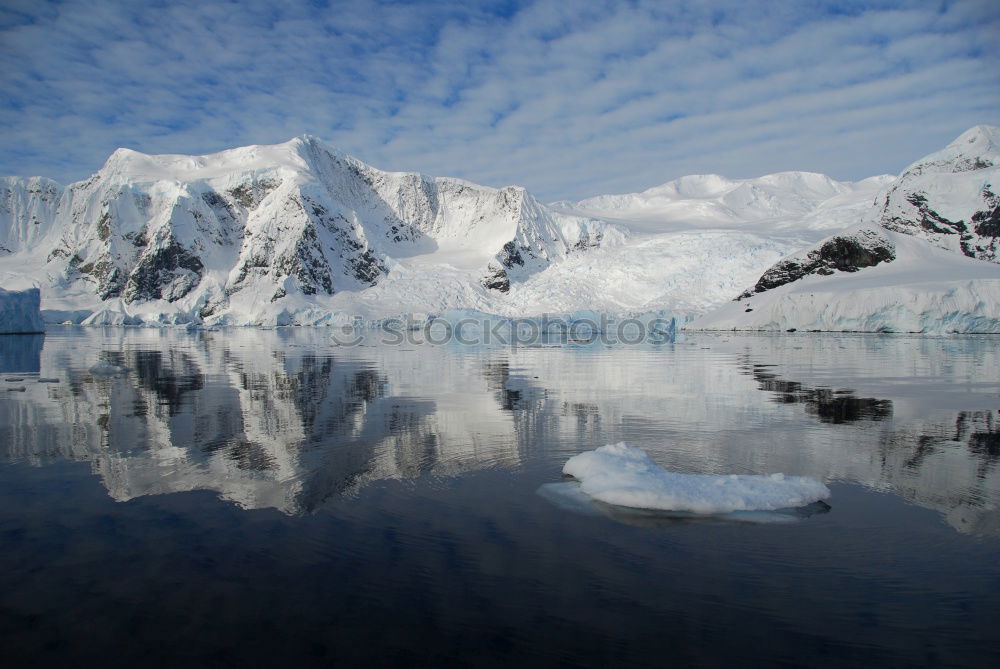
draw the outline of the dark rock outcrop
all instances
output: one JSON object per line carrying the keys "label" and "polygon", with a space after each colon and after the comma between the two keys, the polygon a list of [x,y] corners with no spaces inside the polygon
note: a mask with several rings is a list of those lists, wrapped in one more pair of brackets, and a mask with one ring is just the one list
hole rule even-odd
{"label": "dark rock outcrop", "polygon": [[780,261],[763,274],[754,287],[741,294],[737,299],[742,299],[793,282],[811,274],[830,275],[837,271],[846,272],[855,272],[862,268],[874,266],[884,262],[891,262],[895,257],[895,251],[892,244],[885,235],[874,229],[863,229],[852,234],[832,237],[807,252]]}
{"label": "dark rock outcrop", "polygon": [[481,285],[488,289],[505,293],[510,291],[510,281],[506,270],[494,263],[490,263],[487,269],[487,274],[481,280]]}
{"label": "dark rock outcrop", "polygon": [[201,279],[204,268],[202,261],[195,255],[183,247],[176,240],[171,239],[166,244],[152,248],[141,256],[135,268],[128,277],[122,296],[126,303],[150,300],[163,299],[172,302],[182,298],[196,286]]}

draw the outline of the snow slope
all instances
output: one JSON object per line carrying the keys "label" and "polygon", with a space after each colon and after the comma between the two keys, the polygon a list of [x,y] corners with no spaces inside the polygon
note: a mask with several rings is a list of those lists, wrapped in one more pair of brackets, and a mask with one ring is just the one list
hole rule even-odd
{"label": "snow slope", "polygon": [[916,162],[880,192],[861,223],[779,261],[760,276],[755,285],[731,303],[695,321],[690,328],[768,330],[783,329],[923,332],[928,333],[967,332],[1000,333],[1000,198],[996,194],[1000,168],[1000,127],[976,126],[963,134],[947,147]]}
{"label": "snow slope", "polygon": [[[776,288],[749,295],[728,303],[689,324],[690,329],[736,330],[797,330],[945,333],[1000,333],[1000,265],[971,259],[933,246],[911,236],[889,231],[881,231],[894,251],[895,259],[854,272],[835,271],[832,275],[810,274]],[[872,231],[862,225],[855,231]]]}
{"label": "snow slope", "polygon": [[717,175],[698,175],[686,176],[639,193],[597,196],[573,203],[561,202],[554,205],[562,210],[613,220],[645,223],[650,232],[711,228],[733,228],[767,234],[782,230],[803,235],[815,242],[815,231],[835,230],[854,224],[869,207],[879,190],[895,179],[888,174],[855,182],[838,182],[825,175],[807,172],[784,172],[751,179],[730,179]]}
{"label": "snow slope", "polygon": [[55,211],[63,192],[63,188],[52,180],[40,177],[25,178],[11,177],[2,177],[0,181],[0,258],[21,249],[34,245],[48,233],[55,216]]}

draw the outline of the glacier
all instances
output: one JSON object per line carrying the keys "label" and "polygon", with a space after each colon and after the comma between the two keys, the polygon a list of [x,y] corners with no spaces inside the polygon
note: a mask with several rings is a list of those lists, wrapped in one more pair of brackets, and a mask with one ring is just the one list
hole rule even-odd
{"label": "glacier", "polygon": [[[898,177],[884,175],[846,183],[813,172],[787,172],[743,180],[708,174],[685,176],[645,191],[544,204],[518,185],[495,188],[452,178],[379,170],[307,134],[281,144],[242,147],[204,156],[150,155],[120,148],[88,179],[65,186],[41,177],[0,179],[0,285],[30,284],[41,288],[42,314],[47,322],[107,326],[376,326],[395,321],[428,322],[461,313],[504,319],[576,318],[579,313],[663,319],[704,329],[846,329],[933,332],[995,332],[1000,328],[995,285],[1000,222],[995,189],[998,128],[977,125],[944,149],[912,164]],[[885,241],[873,258],[895,269],[850,265],[874,238]],[[879,285],[907,298],[902,302],[879,296]],[[856,273],[867,280],[844,283],[842,275]],[[924,245],[946,255],[927,255]]]}

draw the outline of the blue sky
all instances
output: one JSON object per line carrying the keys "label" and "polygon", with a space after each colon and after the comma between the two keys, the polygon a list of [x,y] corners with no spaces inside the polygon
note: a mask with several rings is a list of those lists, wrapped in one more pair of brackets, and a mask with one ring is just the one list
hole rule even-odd
{"label": "blue sky", "polygon": [[460,177],[488,185],[522,184],[546,200],[639,190],[687,174],[712,172],[742,178],[788,169],[819,171],[844,180],[897,171],[978,123],[1000,123],[1000,2],[989,0],[930,2],[707,1],[703,2],[437,1],[433,2],[339,1],[287,2],[1,0],[0,15],[0,174],[45,175],[67,182],[88,177],[119,145],[150,153],[205,153],[247,144],[280,142],[303,133],[316,135],[378,167]]}

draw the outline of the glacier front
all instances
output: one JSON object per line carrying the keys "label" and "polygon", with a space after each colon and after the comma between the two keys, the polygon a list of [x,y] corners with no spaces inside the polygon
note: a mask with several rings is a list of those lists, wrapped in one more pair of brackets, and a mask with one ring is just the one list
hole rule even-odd
{"label": "glacier front", "polygon": [[44,331],[44,325],[40,313],[40,291],[36,288],[24,290],[10,291],[0,288],[0,334],[25,334],[40,333]]}

